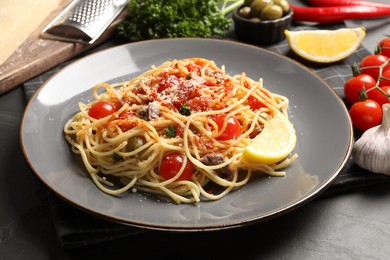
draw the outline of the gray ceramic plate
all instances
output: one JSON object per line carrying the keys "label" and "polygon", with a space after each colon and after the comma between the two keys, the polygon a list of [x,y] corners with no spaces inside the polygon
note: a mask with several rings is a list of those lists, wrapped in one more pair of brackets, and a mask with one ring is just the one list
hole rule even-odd
{"label": "gray ceramic plate", "polygon": [[[228,41],[203,39],[167,39],[134,43],[112,48],[86,57],[67,66],[47,81],[30,100],[23,118],[21,129],[21,141],[26,158],[37,176],[53,191],[67,201],[89,212],[108,219],[145,228],[175,230],[211,230],[234,227],[256,222],[283,214],[312,199],[322,191],[334,180],[348,160],[352,144],[352,128],[348,113],[342,102],[328,85],[306,68],[287,58],[257,47]],[[210,202],[201,202],[195,205],[178,205],[160,200],[148,195],[129,192],[119,197],[106,195],[95,186],[70,151],[63,137],[63,127],[68,118],[77,111],[77,102],[92,100],[91,88],[98,83],[106,81],[116,81],[133,77],[150,68],[151,65],[158,65],[167,60],[187,58],[196,56],[214,60],[218,66],[225,65],[228,73],[235,74],[245,71],[253,79],[263,78],[265,86],[272,91],[287,96],[290,100],[289,113],[297,132],[297,145],[295,150],[299,155],[299,159],[287,169],[287,177],[262,177],[254,179],[247,185],[218,201]]]}

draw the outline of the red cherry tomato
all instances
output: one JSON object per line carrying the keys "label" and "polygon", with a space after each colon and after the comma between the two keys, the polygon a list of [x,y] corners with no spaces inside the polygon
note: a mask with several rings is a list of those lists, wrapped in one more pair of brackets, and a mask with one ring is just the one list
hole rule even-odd
{"label": "red cherry tomato", "polygon": [[376,82],[370,75],[366,74],[361,74],[347,80],[347,81],[344,86],[344,91],[345,97],[348,101],[352,103],[352,104],[357,102],[360,101],[359,96],[359,92],[362,90],[363,86],[367,90],[375,86]]}
{"label": "red cherry tomato", "polygon": [[210,109],[211,104],[211,100],[210,96],[202,95],[203,96],[193,98],[193,99],[188,100],[187,104],[190,109],[190,111],[205,111],[209,109]]}
{"label": "red cherry tomato", "polygon": [[[233,116],[232,116],[227,119],[227,124],[225,129],[222,133],[222,134],[215,138],[218,140],[229,140],[236,139],[241,133],[241,126],[237,119]],[[225,114],[219,114],[213,117],[213,118],[219,129],[222,129],[225,120],[227,115]]]}
{"label": "red cherry tomato", "polygon": [[388,57],[389,59],[390,57],[390,36],[389,38],[385,38],[380,41],[377,46],[376,49],[375,53],[378,54],[380,54]]}
{"label": "red cherry tomato", "polygon": [[379,83],[380,88],[381,87],[386,86],[390,86],[390,69],[387,70],[383,72],[382,73],[382,77]]}
{"label": "red cherry tomato", "polygon": [[[383,104],[388,103],[390,102],[388,98],[379,90],[378,89],[374,89],[368,92],[367,91],[367,95],[368,99],[374,100],[374,101],[378,102],[378,104],[382,107]],[[381,88],[386,94],[390,95],[390,85],[388,86],[381,87]]]}
{"label": "red cherry tomato", "polygon": [[96,119],[98,119],[103,118],[112,114],[117,111],[117,110],[114,104],[108,102],[102,101],[98,101],[91,106],[88,113],[89,115],[90,116]]}
{"label": "red cherry tomato", "polygon": [[248,99],[247,99],[250,106],[252,110],[261,109],[259,108],[266,107],[263,103],[254,97],[253,96],[249,96]]}
{"label": "red cherry tomato", "polygon": [[351,109],[349,111],[353,126],[358,129],[364,131],[372,127],[376,126],[380,124],[382,119],[382,109],[380,105],[376,101],[367,99],[368,100],[358,102],[352,105]]}
{"label": "red cherry tomato", "polygon": [[[160,176],[161,176],[166,180],[173,178],[180,170],[183,164],[184,158],[185,155],[181,153],[176,152],[174,153],[168,154],[162,161],[159,172]],[[177,180],[190,180],[193,174],[193,166],[191,162],[187,159],[187,161],[184,169],[180,176],[179,176]]]}
{"label": "red cherry tomato", "polygon": [[[361,74],[367,74],[371,75],[374,79],[375,81],[378,80],[379,73],[379,69],[378,66],[380,66],[384,64],[389,58],[383,55],[368,55],[361,61],[359,66],[361,71]],[[390,69],[390,65],[388,65],[381,71],[383,72],[389,69]]]}
{"label": "red cherry tomato", "polygon": [[[252,110],[256,110],[267,106],[253,96],[249,96],[247,100]],[[262,93],[268,97],[271,98],[268,92],[261,90]],[[244,82],[244,85],[248,88],[249,88],[249,84],[246,82]]]}
{"label": "red cherry tomato", "polygon": [[174,75],[170,75],[167,73],[164,72],[157,76],[158,80],[159,79],[157,92],[160,93],[166,89],[171,87],[173,86],[177,86],[179,83],[179,79]]}

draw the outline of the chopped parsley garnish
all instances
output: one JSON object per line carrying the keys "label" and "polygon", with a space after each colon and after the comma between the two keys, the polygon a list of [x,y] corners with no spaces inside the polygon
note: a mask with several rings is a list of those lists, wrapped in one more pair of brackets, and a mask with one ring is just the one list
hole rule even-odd
{"label": "chopped parsley garnish", "polygon": [[179,109],[179,113],[185,116],[187,116],[191,115],[191,113],[190,109],[187,104],[183,104],[181,108]]}
{"label": "chopped parsley garnish", "polygon": [[176,137],[176,130],[175,126],[171,125],[169,125],[165,130],[165,135],[169,137]]}

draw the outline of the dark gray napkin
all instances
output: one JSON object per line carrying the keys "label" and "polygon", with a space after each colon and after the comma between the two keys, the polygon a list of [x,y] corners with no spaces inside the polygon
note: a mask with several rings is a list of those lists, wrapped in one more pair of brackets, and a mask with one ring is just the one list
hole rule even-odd
{"label": "dark gray napkin", "polygon": [[53,221],[60,243],[65,248],[72,248],[95,244],[103,242],[122,238],[146,232],[146,229],[143,229],[108,221],[103,220],[98,217],[93,216],[65,202],[50,191],[48,192],[49,203]]}
{"label": "dark gray napkin", "polygon": [[[64,248],[71,248],[84,246],[139,234],[146,231],[143,229],[103,220],[95,216],[90,215],[58,198],[53,193],[49,191],[49,198],[53,220],[60,242]],[[269,46],[262,46],[270,50],[287,56],[303,64],[327,82],[341,98],[344,98],[343,88],[345,83],[352,75],[350,64],[361,62],[359,60],[372,53],[362,46],[350,56],[344,60],[333,64],[318,64],[303,60],[292,52],[286,40],[277,44]],[[390,177],[384,175],[371,173],[365,170],[360,168],[350,160],[345,168],[331,185],[320,197],[331,196],[343,192],[347,192],[356,189],[360,187],[389,181]],[[61,69],[61,65],[25,83],[24,88],[28,100],[35,92],[48,78]],[[294,25],[292,30],[321,29],[318,25],[302,25],[298,26]],[[342,27],[346,27],[342,24],[336,24],[331,26],[327,25],[325,29],[336,29]],[[112,46],[112,43],[107,43],[97,49],[102,49]],[[360,134],[356,132],[356,137]]]}

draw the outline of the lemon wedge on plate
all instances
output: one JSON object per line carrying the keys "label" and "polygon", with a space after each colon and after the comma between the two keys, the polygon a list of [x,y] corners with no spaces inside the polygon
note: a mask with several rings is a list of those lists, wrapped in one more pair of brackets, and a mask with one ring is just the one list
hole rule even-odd
{"label": "lemon wedge on plate", "polygon": [[286,116],[281,113],[277,113],[271,120],[266,123],[262,132],[253,139],[252,143],[245,148],[242,155],[242,160],[253,163],[261,163],[270,165],[278,162],[286,158],[291,152],[294,148],[296,144],[296,138],[295,129]]}
{"label": "lemon wedge on plate", "polygon": [[360,27],[356,28],[345,28],[334,30],[313,30],[293,31],[285,30],[285,34],[290,47],[295,53],[303,58],[314,62],[323,63],[329,63],[341,60],[352,54],[361,44],[366,34],[364,27]]}

